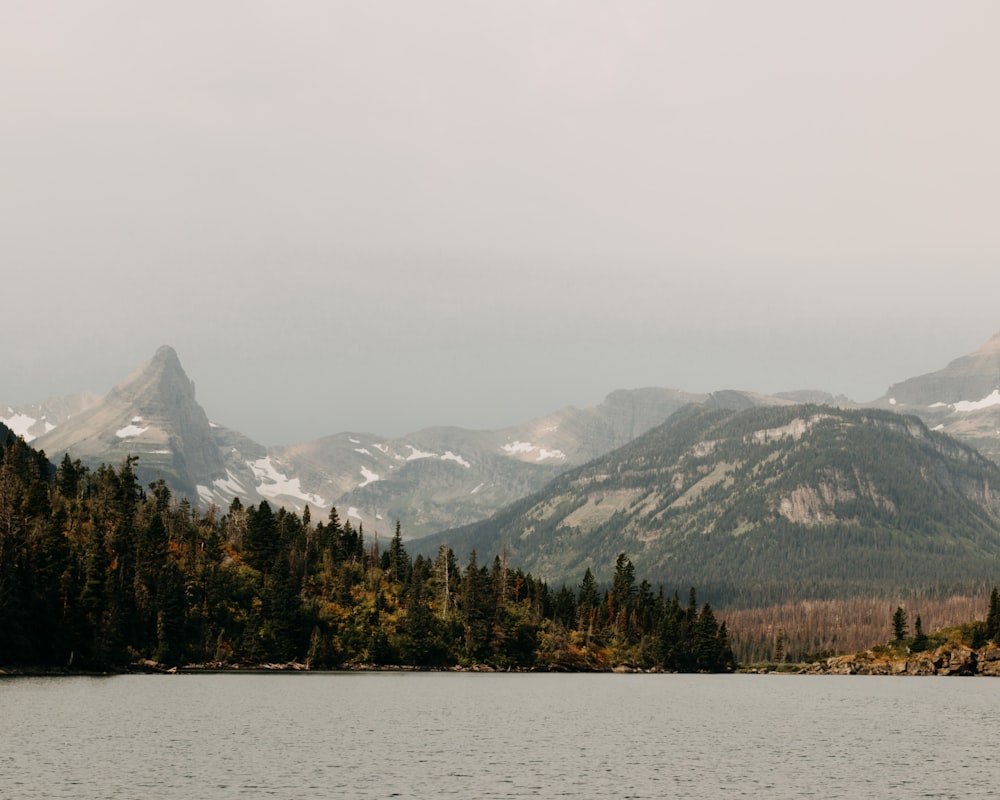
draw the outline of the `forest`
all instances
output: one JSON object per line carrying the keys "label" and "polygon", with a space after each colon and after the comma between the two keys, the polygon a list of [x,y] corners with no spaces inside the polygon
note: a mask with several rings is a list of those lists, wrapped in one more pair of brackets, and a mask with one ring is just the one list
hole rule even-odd
{"label": "forest", "polygon": [[408,555],[399,522],[385,545],[331,511],[327,519],[314,522],[308,508],[300,515],[267,504],[200,509],[174,497],[162,479],[141,487],[132,456],[119,465],[90,469],[66,455],[57,467],[4,428],[0,432],[0,666],[100,671],[193,665],[222,668],[296,664],[311,669],[393,666],[568,671],[625,668],[662,671],[729,671],[735,667],[728,631],[708,603],[699,605],[694,587],[683,600],[636,578],[634,565],[624,553],[617,556],[611,585],[599,585],[588,567],[576,586],[555,589],[508,563],[504,552],[481,564],[474,550],[463,566],[443,543],[434,558]]}

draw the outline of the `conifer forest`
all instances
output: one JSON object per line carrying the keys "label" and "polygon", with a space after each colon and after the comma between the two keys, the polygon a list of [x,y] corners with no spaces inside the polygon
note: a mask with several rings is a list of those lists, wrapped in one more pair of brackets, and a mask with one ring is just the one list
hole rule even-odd
{"label": "conifer forest", "polygon": [[497,669],[604,670],[618,666],[669,671],[729,671],[735,666],[728,631],[707,603],[699,605],[694,588],[683,599],[638,580],[626,554],[618,555],[611,585],[599,586],[588,568],[577,585],[553,588],[494,553],[481,560],[475,552],[461,565],[445,544],[433,559],[408,555],[399,522],[388,542],[369,537],[333,511],[323,521],[272,507],[266,502],[245,507],[236,499],[229,508],[200,510],[173,496],[163,480],[140,486],[132,456],[119,465],[91,469],[66,456],[57,467],[14,435],[0,441],[0,665],[82,670],[118,670],[141,664],[230,668],[290,663],[320,669],[399,665],[422,668],[489,667]]}

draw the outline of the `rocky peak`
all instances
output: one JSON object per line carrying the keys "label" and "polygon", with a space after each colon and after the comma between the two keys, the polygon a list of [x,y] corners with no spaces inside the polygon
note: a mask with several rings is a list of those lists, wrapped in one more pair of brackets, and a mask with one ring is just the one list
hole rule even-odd
{"label": "rocky peak", "polygon": [[66,451],[88,463],[99,462],[117,464],[128,455],[139,456],[138,469],[143,478],[165,477],[180,493],[193,495],[195,484],[213,479],[225,473],[225,466],[213,437],[208,417],[196,400],[194,384],[187,376],[174,349],[166,345],[158,349],[151,360],[115,387],[98,403],[38,440],[38,445],[54,456]]}

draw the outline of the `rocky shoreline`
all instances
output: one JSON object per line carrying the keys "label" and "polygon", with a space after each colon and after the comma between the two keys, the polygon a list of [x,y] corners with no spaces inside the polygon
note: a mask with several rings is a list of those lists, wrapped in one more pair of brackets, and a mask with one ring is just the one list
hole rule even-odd
{"label": "rocky shoreline", "polygon": [[[765,674],[928,676],[1000,676],[1000,647],[993,645],[977,649],[962,645],[948,645],[931,651],[915,652],[898,655],[877,648],[849,655],[837,656],[797,667],[790,665],[773,665],[763,668],[737,671]],[[67,676],[78,675],[238,673],[311,672],[309,665],[299,662],[248,664],[219,662],[192,664],[171,667],[149,660],[142,660],[123,668],[104,671],[81,671],[64,668],[0,668],[0,676]],[[576,670],[516,669],[506,670],[481,664],[432,668],[394,665],[354,664],[346,665],[328,671],[393,671],[404,672],[427,671],[450,672],[571,672]],[[662,670],[646,670],[620,665],[606,670],[579,670],[589,672],[634,673],[662,673]]]}
{"label": "rocky shoreline", "polygon": [[798,674],[871,675],[883,675],[1000,676],[1000,647],[990,646],[976,649],[963,645],[955,645],[922,652],[913,652],[900,656],[869,650],[851,655],[833,657],[807,666],[800,670]]}

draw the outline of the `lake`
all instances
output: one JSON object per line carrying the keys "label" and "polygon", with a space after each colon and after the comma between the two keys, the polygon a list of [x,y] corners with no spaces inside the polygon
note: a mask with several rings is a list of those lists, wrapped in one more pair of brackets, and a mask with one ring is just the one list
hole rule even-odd
{"label": "lake", "polygon": [[0,797],[21,800],[36,798],[332,798],[576,798],[865,797],[962,798],[995,796],[1000,782],[1000,681],[985,678],[735,675],[360,673],[197,674],[0,679]]}

